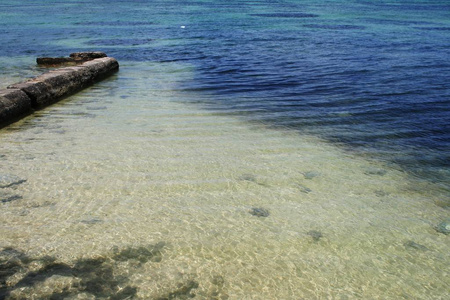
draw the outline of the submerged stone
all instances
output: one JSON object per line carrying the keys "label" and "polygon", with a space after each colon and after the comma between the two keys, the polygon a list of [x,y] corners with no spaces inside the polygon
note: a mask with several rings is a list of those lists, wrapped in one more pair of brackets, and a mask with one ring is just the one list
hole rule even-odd
{"label": "submerged stone", "polygon": [[160,262],[162,258],[161,257],[162,255],[161,250],[165,245],[164,241],[156,244],[145,247],[140,247],[134,248],[132,247],[126,248],[120,251],[117,249],[114,250],[115,254],[113,257],[114,260],[121,261],[126,261],[132,259],[138,260],[139,262],[144,263],[150,260],[154,262]]}
{"label": "submerged stone", "polygon": [[258,180],[256,176],[252,174],[244,174],[240,176],[239,175],[238,180],[243,181],[251,182],[252,183],[263,186],[268,187],[268,184],[259,180]]}
{"label": "submerged stone", "polygon": [[418,250],[424,251],[428,250],[428,248],[411,240],[408,241],[404,243],[404,245],[407,248]]}
{"label": "submerged stone", "polygon": [[5,188],[10,187],[14,185],[18,185],[25,182],[26,180],[19,177],[15,175],[7,174],[0,174],[0,188]]}
{"label": "submerged stone", "polygon": [[379,168],[371,167],[366,169],[365,168],[364,174],[368,175],[372,175],[383,176],[387,173],[387,170]]}
{"label": "submerged stone", "polygon": [[446,235],[450,234],[450,219],[442,222],[437,225],[436,230],[437,231],[440,233],[446,234]]}
{"label": "submerged stone", "polygon": [[13,201],[22,199],[22,196],[18,195],[1,195],[0,193],[0,203],[4,203],[11,202]]}
{"label": "submerged stone", "polygon": [[320,176],[320,173],[316,171],[310,171],[303,173],[305,179],[312,179],[316,177]]}
{"label": "submerged stone", "polygon": [[271,214],[270,213],[267,209],[263,208],[259,208],[253,207],[249,212],[251,215],[259,217],[267,217]]}
{"label": "submerged stone", "polygon": [[192,290],[198,288],[199,286],[198,282],[191,280],[187,281],[187,282],[179,284],[179,286],[176,290],[169,293],[168,294],[161,297],[156,298],[156,300],[160,300],[179,299],[187,299],[196,297]]}
{"label": "submerged stone", "polygon": [[95,217],[91,217],[93,218],[87,218],[80,221],[82,223],[91,225],[94,224],[102,223],[104,221],[100,219]]}
{"label": "submerged stone", "polygon": [[101,110],[105,110],[108,108],[105,106],[93,106],[89,107],[86,107],[86,110],[96,111]]}
{"label": "submerged stone", "polygon": [[305,193],[309,193],[313,191],[309,188],[303,185],[299,184],[298,186],[301,192]]}
{"label": "submerged stone", "polygon": [[382,190],[376,190],[375,193],[376,196],[380,197],[384,197],[389,195],[389,193]]}
{"label": "submerged stone", "polygon": [[320,231],[314,230],[310,230],[312,231],[307,232],[307,235],[311,236],[313,240],[317,242],[318,241],[323,237],[323,235]]}
{"label": "submerged stone", "polygon": [[[117,265],[111,260],[105,257],[81,259],[77,260],[74,265],[59,262],[53,257],[46,256],[38,258],[30,257],[18,250],[11,248],[6,248],[0,251],[0,299],[136,299],[137,287],[128,285],[129,280],[127,276],[117,274]],[[14,280],[6,285],[6,283],[11,276],[21,279],[17,281]],[[38,287],[45,285],[44,290]]]}
{"label": "submerged stone", "polygon": [[222,278],[224,277],[220,275],[216,275],[212,278],[211,283],[218,286],[223,286],[225,282],[224,278]]}
{"label": "submerged stone", "polygon": [[257,181],[256,176],[252,174],[244,174],[242,175],[238,178],[238,179],[242,181],[246,181],[255,182]]}

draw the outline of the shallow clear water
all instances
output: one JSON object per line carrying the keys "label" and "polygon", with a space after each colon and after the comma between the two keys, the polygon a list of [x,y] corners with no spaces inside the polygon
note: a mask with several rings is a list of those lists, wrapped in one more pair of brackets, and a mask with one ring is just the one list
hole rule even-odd
{"label": "shallow clear water", "polygon": [[[117,1],[86,6],[92,1],[57,3],[52,19],[44,12],[50,1],[37,1],[19,11],[13,8],[17,1],[5,1],[1,21],[11,26],[5,36],[21,45],[1,44],[2,86],[42,72],[33,63],[35,55],[65,55],[77,49],[100,49],[118,58],[122,68],[118,74],[0,131],[1,261],[0,295],[12,299],[35,298],[90,299],[115,297],[119,299],[300,299],[448,299],[449,238],[435,228],[450,215],[446,167],[434,159],[447,145],[411,148],[377,128],[377,110],[365,109],[366,124],[335,121],[319,112],[329,103],[329,111],[344,119],[362,110],[363,102],[352,108],[340,99],[377,90],[376,79],[354,85],[353,91],[339,92],[340,83],[348,75],[325,77],[341,64],[335,48],[323,62],[314,52],[325,50],[312,43],[303,61],[286,48],[271,43],[273,36],[287,37],[286,25],[308,32],[326,30],[362,30],[359,23],[397,26],[412,20],[385,16],[364,21],[347,16],[370,4],[358,1],[355,7],[334,0],[321,6],[312,2],[289,1],[272,4],[262,1],[249,4],[231,0],[225,4],[214,1],[188,2],[181,6],[176,2]],[[369,136],[352,152],[328,133],[333,127],[341,142],[348,132],[362,133],[364,126],[372,126],[381,139],[393,139],[395,145],[379,147]],[[312,82],[305,106],[295,100],[299,93],[299,71]],[[422,153],[425,162],[411,168],[412,156],[406,155],[407,164],[398,164],[391,156],[401,150],[412,155]],[[32,36],[31,28],[45,36],[41,44],[26,45],[13,31]],[[430,169],[433,165],[442,175],[415,176],[417,169]],[[406,15],[420,17],[430,10],[417,10],[418,1]],[[302,72],[298,62],[312,61],[317,67]],[[445,22],[445,12],[435,11],[434,22]],[[435,126],[444,142],[447,133],[437,120]],[[319,78],[335,84],[320,91]],[[445,115],[445,90],[435,95],[442,102]],[[16,16],[36,12],[28,19]],[[375,29],[365,33],[377,37]],[[218,57],[211,55],[220,45]],[[381,6],[385,13],[394,7]],[[278,55],[269,56],[269,47]],[[359,62],[367,69],[367,59]],[[213,15],[203,14],[207,8]]]}

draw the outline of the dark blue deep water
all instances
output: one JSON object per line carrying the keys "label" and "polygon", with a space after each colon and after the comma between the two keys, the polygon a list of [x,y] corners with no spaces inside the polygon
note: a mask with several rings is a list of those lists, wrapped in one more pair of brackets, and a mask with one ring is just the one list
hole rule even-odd
{"label": "dark blue deep water", "polygon": [[[32,60],[38,56],[65,56],[71,52],[82,50],[102,50],[121,61],[183,62],[194,66],[195,78],[180,83],[179,92],[197,94],[197,104],[205,108],[218,110],[275,127],[280,126],[301,132],[316,135],[366,156],[397,164],[414,175],[435,182],[447,190],[450,183],[450,1],[436,0],[427,1],[401,0],[396,1],[328,0],[258,0],[252,1],[234,0],[172,1],[129,0],[63,1],[37,0],[32,1],[2,0],[0,4],[0,56],[3,60],[21,58]],[[14,73],[12,68],[2,68],[2,74]]]}

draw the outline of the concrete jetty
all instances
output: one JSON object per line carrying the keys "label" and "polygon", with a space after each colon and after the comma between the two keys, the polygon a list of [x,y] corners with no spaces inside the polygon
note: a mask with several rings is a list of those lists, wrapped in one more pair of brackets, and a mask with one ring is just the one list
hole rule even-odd
{"label": "concrete jetty", "polygon": [[38,64],[46,64],[52,66],[69,63],[70,66],[52,70],[39,76],[26,81],[8,86],[6,89],[0,89],[0,128],[5,126],[37,110],[56,102],[89,86],[109,76],[118,71],[119,67],[117,60],[101,52],[83,52],[79,53],[72,53],[69,59],[63,58],[37,58]]}

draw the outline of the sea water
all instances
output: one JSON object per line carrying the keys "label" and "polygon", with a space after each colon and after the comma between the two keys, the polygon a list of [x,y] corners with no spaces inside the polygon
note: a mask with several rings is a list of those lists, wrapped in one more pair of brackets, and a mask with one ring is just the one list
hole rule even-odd
{"label": "sea water", "polygon": [[449,216],[448,121],[449,111],[448,66],[449,6],[445,1],[387,1],[374,3],[361,1],[100,1],[57,2],[40,0],[31,2],[3,1],[0,7],[1,39],[0,54],[2,87],[46,71],[34,65],[35,56],[65,56],[72,51],[101,50],[120,60],[120,72],[100,83],[0,130],[1,261],[0,296],[7,299],[366,299],[445,299],[449,297],[448,269],[450,265],[449,238],[444,229]]}

